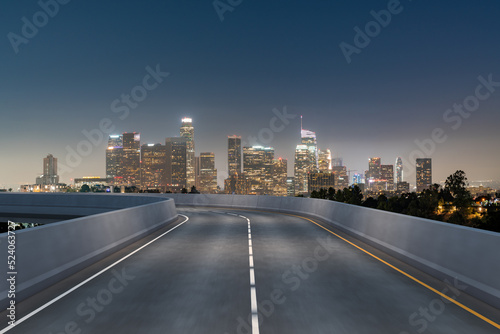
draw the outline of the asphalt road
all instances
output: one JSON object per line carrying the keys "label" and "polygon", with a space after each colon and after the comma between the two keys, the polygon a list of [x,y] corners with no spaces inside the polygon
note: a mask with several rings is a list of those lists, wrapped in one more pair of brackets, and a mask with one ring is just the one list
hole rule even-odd
{"label": "asphalt road", "polygon": [[[467,296],[465,286],[459,282],[441,282],[316,220],[317,224],[299,217],[266,212],[183,208],[178,211],[188,216],[189,220],[111,268],[19,323],[7,333],[217,333],[221,334],[246,333],[392,333],[396,334],[417,333],[500,333],[488,320],[500,324],[500,311]],[[167,227],[29,299],[19,304],[18,317],[23,317],[167,231],[185,219],[181,219]],[[449,301],[408,276],[415,278],[475,311],[478,315]],[[6,311],[0,313],[3,329],[6,325]],[[407,274],[403,274],[379,260],[385,261]],[[338,235],[333,234],[317,225],[324,226]],[[363,249],[356,248],[349,241]]]}

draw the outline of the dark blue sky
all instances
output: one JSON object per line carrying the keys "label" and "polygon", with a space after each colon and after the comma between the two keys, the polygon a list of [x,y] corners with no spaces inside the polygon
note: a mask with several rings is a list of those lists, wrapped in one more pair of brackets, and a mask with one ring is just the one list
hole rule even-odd
{"label": "dark blue sky", "polygon": [[[500,3],[494,0],[437,2],[428,0],[401,1],[401,10],[348,64],[339,46],[343,42],[354,44],[355,26],[362,28],[373,19],[370,12],[387,9],[389,1],[243,1],[220,20],[211,1],[72,1],[59,7],[59,12],[15,53],[7,34],[12,33],[22,36],[23,16],[31,22],[41,8],[37,1],[4,0],[0,5],[0,110],[2,117],[0,187],[33,182],[41,172],[42,159],[48,152],[58,157],[60,164],[66,164],[67,146],[74,148],[85,138],[81,131],[98,128],[100,119],[110,118],[118,133],[129,131],[142,132],[142,143],[163,142],[165,137],[177,136],[182,116],[194,117],[196,152],[214,151],[220,175],[226,170],[227,135],[256,136],[261,129],[268,127],[275,108],[304,116],[304,127],[316,131],[320,148],[330,148],[336,156],[342,156],[349,169],[365,171],[370,156],[381,156],[383,163],[393,164],[398,155],[407,160],[418,146],[413,141],[429,139],[434,128],[442,128],[448,138],[429,155],[433,158],[435,181],[440,181],[458,169],[464,169],[472,180],[500,179],[499,164],[500,86],[455,130],[442,118],[447,110],[475,93],[479,75],[500,82]],[[143,82],[147,66],[154,67],[171,74],[122,120],[111,110],[110,103]],[[63,181],[87,175],[105,175],[104,142],[92,148],[92,153],[63,176]],[[279,156],[286,157],[292,173],[294,147],[299,141],[300,122],[298,117],[269,143]],[[408,181],[414,183],[413,167],[407,169]]]}

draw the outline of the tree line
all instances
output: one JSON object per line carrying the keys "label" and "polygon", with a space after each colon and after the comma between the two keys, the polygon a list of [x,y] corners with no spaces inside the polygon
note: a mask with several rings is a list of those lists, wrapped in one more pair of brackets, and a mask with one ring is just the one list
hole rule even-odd
{"label": "tree line", "polygon": [[[473,197],[467,189],[468,184],[465,172],[458,170],[447,178],[444,188],[437,184],[433,184],[429,188],[418,194],[414,192],[390,197],[382,194],[376,198],[370,197],[363,200],[362,190],[356,185],[337,191],[333,188],[319,190],[311,192],[311,198],[324,199],[382,210],[461,225],[493,231],[500,232],[500,206],[490,203],[484,207],[484,213],[475,213],[473,209]],[[496,193],[496,198],[500,197],[500,193]]]}

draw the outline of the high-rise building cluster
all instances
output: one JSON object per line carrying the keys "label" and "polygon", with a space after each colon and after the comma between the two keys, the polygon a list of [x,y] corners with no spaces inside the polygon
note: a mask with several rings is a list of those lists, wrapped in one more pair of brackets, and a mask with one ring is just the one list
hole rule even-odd
{"label": "high-rise building cluster", "polygon": [[[336,190],[343,189],[352,184],[357,184],[366,195],[401,193],[410,192],[410,185],[404,178],[402,157],[398,157],[394,164],[383,164],[380,157],[371,157],[364,175],[356,170],[348,170],[340,157],[333,158],[331,149],[319,149],[316,133],[303,128],[301,115],[300,142],[296,145],[292,177],[287,175],[288,159],[276,158],[274,147],[254,146],[242,146],[241,136],[233,135],[227,137],[227,167],[228,175],[224,182],[224,193],[231,194],[289,196],[308,196],[314,191],[332,188]],[[191,191],[194,186],[200,193],[219,193],[215,154],[211,152],[202,152],[196,157],[193,120],[187,117],[182,119],[178,137],[166,137],[164,143],[141,144],[141,133],[129,132],[109,136],[106,152],[106,178],[90,177],[76,178],[74,184],[80,186],[86,184],[96,188],[133,187],[137,190],[148,191],[171,192]],[[36,185],[24,185],[20,188],[24,191],[62,191],[67,188],[65,184],[59,184],[59,177],[57,173],[57,158],[49,154],[43,160],[43,172],[36,180]],[[422,192],[432,186],[432,162],[430,158],[418,158],[416,162],[416,180],[417,192]]]}
{"label": "high-rise building cluster", "polygon": [[210,152],[202,152],[199,157],[195,157],[194,129],[191,118],[183,118],[179,137],[167,137],[164,144],[141,144],[141,138],[139,133],[124,133],[120,135],[109,135],[108,146],[106,150],[106,175],[114,186],[133,186],[145,191],[154,190],[164,192],[180,192],[184,189],[189,191],[193,186],[207,193],[215,193],[217,189],[217,172],[215,168],[214,153]]}
{"label": "high-rise building cluster", "polygon": [[237,136],[228,136],[228,177],[224,183],[225,193],[232,194],[266,195],[287,196],[287,159],[275,158],[274,148],[270,147],[257,146],[241,147],[241,137]]}

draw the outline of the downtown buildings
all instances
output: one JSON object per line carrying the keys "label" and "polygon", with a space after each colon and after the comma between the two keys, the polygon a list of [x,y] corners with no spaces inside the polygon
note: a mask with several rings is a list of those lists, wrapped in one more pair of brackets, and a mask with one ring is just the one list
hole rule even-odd
{"label": "downtown buildings", "polygon": [[417,192],[419,193],[429,188],[432,184],[432,159],[428,158],[420,158],[416,160],[416,178]]}
{"label": "downtown buildings", "polygon": [[[183,118],[179,137],[169,137],[165,139],[165,144],[145,144],[141,146],[141,135],[135,132],[109,136],[106,152],[106,177],[111,180],[111,184],[115,186],[130,187],[144,191],[177,192],[188,191],[198,183],[207,192],[214,192],[218,189],[216,184],[217,172],[214,161],[215,157],[213,153],[202,153],[200,157],[195,157],[194,130],[191,118]],[[196,164],[199,160],[201,164],[200,173],[197,173]]]}

